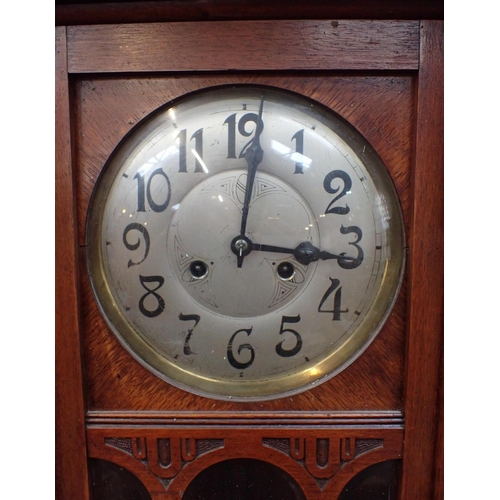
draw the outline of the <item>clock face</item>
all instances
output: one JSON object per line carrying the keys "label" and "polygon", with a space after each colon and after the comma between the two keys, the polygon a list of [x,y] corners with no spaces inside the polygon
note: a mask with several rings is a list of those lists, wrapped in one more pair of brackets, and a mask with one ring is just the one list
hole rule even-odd
{"label": "clock face", "polygon": [[141,364],[169,383],[203,396],[237,400],[268,399],[304,391],[334,376],[357,358],[379,332],[395,301],[403,275],[405,243],[401,212],[396,193],[386,168],[366,140],[339,116],[304,96],[268,87],[234,86],[209,89],[185,96],[153,113],[123,140],[104,168],[92,198],[87,231],[89,272],[96,299],[107,321],[122,344]]}

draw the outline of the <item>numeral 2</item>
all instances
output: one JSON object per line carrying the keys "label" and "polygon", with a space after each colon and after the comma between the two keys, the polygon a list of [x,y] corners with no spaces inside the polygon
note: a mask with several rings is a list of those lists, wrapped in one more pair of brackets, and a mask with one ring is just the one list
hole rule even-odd
{"label": "numeral 2", "polygon": [[348,214],[350,210],[349,206],[341,207],[331,207],[335,202],[348,193],[351,189],[352,185],[352,181],[350,177],[346,172],[339,170],[335,170],[326,175],[323,184],[325,191],[331,194],[335,194],[339,191],[340,187],[334,188],[332,186],[332,181],[335,179],[341,179],[344,185],[342,190],[330,203],[325,210],[325,214],[331,213],[334,214],[339,214],[343,215]]}

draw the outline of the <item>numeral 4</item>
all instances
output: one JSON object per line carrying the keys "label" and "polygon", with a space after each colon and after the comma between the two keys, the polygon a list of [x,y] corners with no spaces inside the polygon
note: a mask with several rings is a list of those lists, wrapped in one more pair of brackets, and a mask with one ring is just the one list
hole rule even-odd
{"label": "numeral 4", "polygon": [[[318,307],[318,312],[323,313],[332,313],[332,320],[337,321],[341,320],[341,314],[349,312],[349,309],[341,309],[341,300],[342,288],[339,280],[329,277],[331,284],[323,296]],[[333,309],[322,309],[323,305],[334,292],[333,301]]]}

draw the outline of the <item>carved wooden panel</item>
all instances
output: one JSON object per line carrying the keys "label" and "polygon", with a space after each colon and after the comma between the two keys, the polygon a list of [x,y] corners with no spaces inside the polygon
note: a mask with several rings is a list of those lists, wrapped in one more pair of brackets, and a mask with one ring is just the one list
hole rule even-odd
{"label": "carved wooden panel", "polygon": [[145,486],[154,500],[181,500],[187,487],[196,476],[208,467],[222,461],[242,458],[259,460],[273,464],[293,477],[305,494],[308,500],[336,499],[350,480],[363,469],[378,462],[402,458],[402,429],[396,426],[392,428],[374,429],[351,427],[340,428],[322,427],[315,429],[307,429],[292,427],[249,428],[242,429],[227,427],[204,429],[192,427],[176,427],[92,426],[87,431],[89,457],[110,461],[132,472]]}

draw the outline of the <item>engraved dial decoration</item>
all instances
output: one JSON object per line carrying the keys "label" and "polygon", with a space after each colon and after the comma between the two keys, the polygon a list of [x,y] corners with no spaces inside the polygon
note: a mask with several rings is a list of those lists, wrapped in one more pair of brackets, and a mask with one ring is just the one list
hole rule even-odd
{"label": "engraved dial decoration", "polygon": [[231,86],[203,90],[171,102],[140,123],[120,144],[104,168],[92,198],[87,231],[89,272],[96,299],[107,321],[122,344],[141,364],[171,384],[206,397],[237,400],[268,399],[304,391],[334,376],[357,358],[379,332],[395,301],[404,269],[404,236],[400,206],[388,172],[368,142],[343,119],[316,102],[287,91],[257,86]]}

